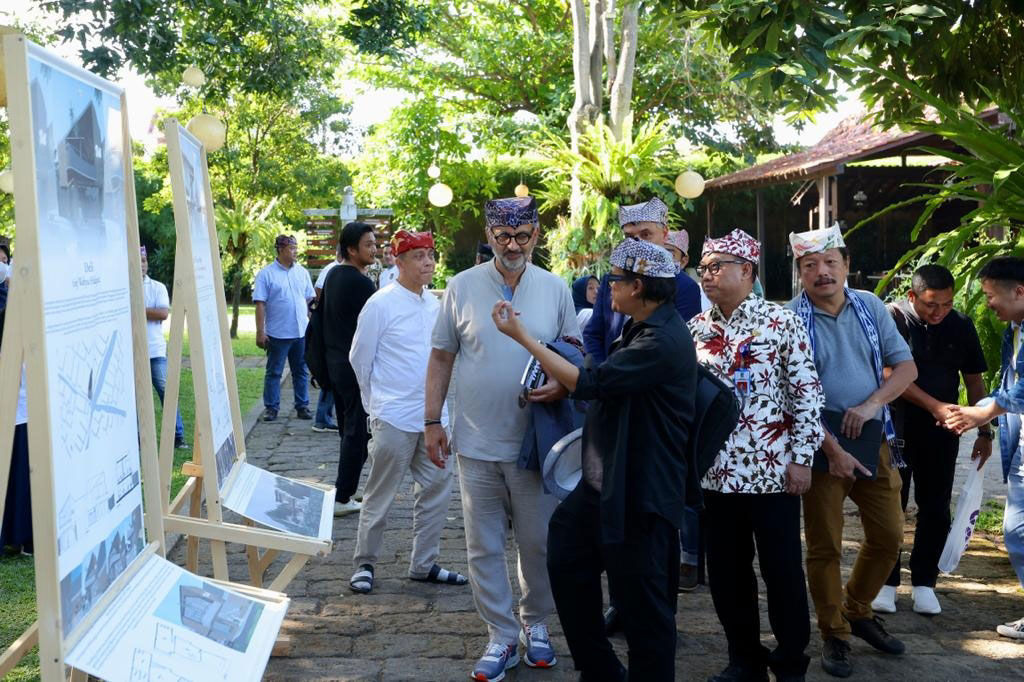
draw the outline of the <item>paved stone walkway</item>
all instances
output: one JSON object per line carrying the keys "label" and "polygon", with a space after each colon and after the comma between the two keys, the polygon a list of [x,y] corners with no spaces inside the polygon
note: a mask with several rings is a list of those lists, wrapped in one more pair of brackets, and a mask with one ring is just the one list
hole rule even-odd
{"label": "paved stone walkway", "polygon": [[[282,631],[293,639],[287,656],[272,658],[265,673],[268,680],[464,680],[487,641],[485,627],[476,614],[469,587],[443,587],[416,583],[405,579],[411,542],[411,482],[406,483],[394,506],[373,594],[356,596],[347,589],[358,517],[350,516],[335,520],[333,552],[326,557],[312,559],[287,590],[293,601]],[[944,613],[931,619],[910,611],[909,585],[901,590],[900,612],[886,619],[887,627],[906,642],[908,654],[898,659],[879,654],[857,639],[853,644],[856,679],[899,680],[1020,680],[1024,675],[1024,646],[996,636],[993,625],[1024,616],[1024,595],[1018,587],[1001,542],[977,537],[955,575],[941,578],[938,589]],[[269,470],[298,479],[334,483],[339,437],[311,432],[310,424],[285,413],[276,423],[256,423],[247,440],[249,461]],[[726,665],[724,639],[706,586],[679,598],[677,680],[703,680]],[[456,485],[442,541],[442,565],[467,572],[460,497]],[[549,620],[560,661],[555,669],[540,672],[521,665],[507,675],[507,680],[576,680],[576,676],[555,615]],[[851,522],[844,545],[844,576],[856,553],[859,527],[854,506],[846,511]],[[808,680],[829,680],[818,664],[819,643],[816,628],[812,634]],[[1002,487],[995,458],[987,468],[987,497],[997,497]],[[228,557],[233,579],[245,579],[244,554],[234,546]],[[762,640],[772,646],[762,586]],[[200,549],[204,573],[209,575],[208,548]],[[620,636],[612,641],[625,661],[625,642]],[[184,563],[180,544],[171,557]],[[516,575],[515,565],[510,561],[509,574]]]}

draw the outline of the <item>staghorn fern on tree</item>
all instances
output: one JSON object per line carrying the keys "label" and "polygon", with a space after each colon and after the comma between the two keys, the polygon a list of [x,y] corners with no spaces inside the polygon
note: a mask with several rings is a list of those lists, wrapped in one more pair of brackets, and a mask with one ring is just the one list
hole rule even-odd
{"label": "staghorn fern on tree", "polygon": [[549,251],[551,271],[569,279],[585,271],[601,274],[607,269],[607,255],[622,236],[617,220],[618,204],[645,200],[653,194],[660,196],[672,209],[685,205],[674,192],[669,167],[672,160],[672,141],[667,135],[664,120],[655,120],[644,124],[633,135],[631,118],[625,122],[625,132],[620,140],[601,118],[595,124],[586,127],[580,137],[578,152],[573,151],[569,142],[549,130],[542,132],[539,151],[548,164],[541,170],[545,187],[537,193],[541,211],[561,211],[569,206],[572,174],[577,170],[582,192],[581,214],[575,222],[562,213],[557,220],[557,228],[548,235],[546,245]]}

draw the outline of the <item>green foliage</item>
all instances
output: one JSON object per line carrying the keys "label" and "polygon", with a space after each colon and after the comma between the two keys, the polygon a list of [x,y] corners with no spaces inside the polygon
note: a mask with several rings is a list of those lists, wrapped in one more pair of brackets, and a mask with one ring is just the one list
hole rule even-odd
{"label": "green foliage", "polygon": [[[471,150],[460,127],[446,125],[443,104],[433,97],[426,97],[406,103],[395,109],[388,121],[378,127],[367,140],[364,152],[357,162],[353,183],[359,206],[393,207],[395,213],[394,226],[401,229],[432,230],[439,253],[437,284],[443,284],[454,272],[448,259],[455,233],[461,229],[464,217],[473,220],[481,215],[483,198],[492,198],[498,189],[493,174],[484,161],[467,159]],[[447,184],[453,189],[454,199],[446,208],[430,206],[427,196],[430,186],[439,181]],[[438,181],[427,177],[427,170],[434,162],[441,168],[441,176]]]}
{"label": "green foliage", "polygon": [[547,162],[542,171],[546,186],[538,193],[543,211],[560,211],[569,207],[571,176],[576,169],[581,186],[582,207],[575,221],[559,216],[556,230],[547,236],[552,271],[566,278],[577,276],[584,271],[603,273],[607,267],[606,256],[622,237],[617,218],[618,204],[639,202],[658,194],[674,212],[692,210],[692,205],[675,195],[670,174],[672,142],[666,134],[665,122],[657,120],[643,124],[634,135],[630,129],[625,132],[622,140],[617,140],[608,125],[602,120],[589,126],[581,134],[578,153],[561,137],[550,132],[542,133],[539,150]]}
{"label": "green foliage", "polygon": [[721,0],[711,3],[697,0],[661,4],[690,9],[683,17],[702,20],[704,29],[714,32],[730,51],[735,78],[745,80],[750,90],[769,98],[774,92],[796,116],[823,106],[835,106],[838,79],[862,90],[865,102],[881,104],[887,116],[897,119],[921,113],[921,102],[890,82],[878,80],[871,69],[845,59],[858,54],[866,63],[887,68],[947,102],[980,106],[987,102],[989,92],[1008,102],[1020,102],[1024,93],[1024,5],[1016,0],[989,0],[974,2],[959,0],[896,1],[887,0]]}
{"label": "green foliage", "polygon": [[[356,10],[346,31],[366,57],[358,76],[374,85],[442,97],[454,116],[467,123],[476,145],[500,153],[526,152],[530,133],[545,128],[562,129],[573,103],[572,28],[565,0],[517,0],[513,2],[452,3],[445,0],[366,0],[363,10]],[[774,148],[770,121],[779,101],[752,93],[729,81],[729,56],[713,38],[683,19],[675,8],[645,3],[640,19],[633,100],[638,123],[661,116],[673,136],[685,135],[694,142],[726,145],[721,121],[732,123],[742,146],[750,152]],[[512,116],[521,110],[536,117]],[[427,18],[424,30],[417,30],[423,16]]]}
{"label": "green foliage", "polygon": [[[947,157],[952,160],[937,171],[945,176],[945,181],[915,185],[929,191],[910,201],[922,203],[925,207],[911,232],[914,240],[939,207],[950,200],[976,201],[976,207],[965,215],[957,229],[940,234],[906,253],[879,284],[877,292],[884,292],[895,278],[925,263],[936,262],[948,267],[955,276],[958,306],[975,319],[990,368],[987,378],[990,386],[994,383],[1000,365],[999,344],[1004,326],[985,305],[984,295],[976,279],[977,272],[992,256],[1024,256],[1024,143],[1007,125],[993,126],[981,116],[947,104],[910,81],[890,71],[876,70],[878,75],[903,88],[921,104],[933,108],[937,118],[920,117],[912,121],[913,129],[933,134],[963,150],[955,152],[929,147],[921,148],[924,153]],[[900,206],[895,204],[867,218],[847,231],[848,236],[867,223]],[[1013,114],[1009,102],[1002,108],[1019,132],[1024,119]]]}
{"label": "green foliage", "polygon": [[179,91],[183,69],[195,63],[208,76],[205,92],[210,100],[225,101],[237,93],[259,93],[287,99],[293,97],[309,82],[330,82],[333,67],[341,58],[337,42],[335,3],[324,0],[219,0],[200,2],[189,0],[135,0],[128,2],[101,0],[47,0],[42,6],[60,16],[64,24],[57,34],[66,42],[80,42],[79,54],[87,68],[103,76],[113,76],[126,64],[149,76],[158,94],[170,94]]}
{"label": "green foliage", "polygon": [[1004,506],[995,500],[987,500],[982,506],[977,520],[975,526],[975,531],[997,535],[1003,535]]}

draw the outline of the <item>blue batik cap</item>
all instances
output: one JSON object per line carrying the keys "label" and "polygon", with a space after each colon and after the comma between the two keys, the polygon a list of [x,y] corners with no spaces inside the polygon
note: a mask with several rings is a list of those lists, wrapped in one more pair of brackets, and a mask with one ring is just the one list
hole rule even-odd
{"label": "blue batik cap", "polygon": [[674,278],[677,273],[677,269],[670,253],[663,247],[631,237],[624,240],[615,247],[610,258],[611,265],[639,275],[658,278]]}
{"label": "blue batik cap", "polygon": [[525,224],[539,224],[539,216],[534,197],[533,196],[496,199],[490,200],[485,203],[486,226],[490,228],[502,226],[515,228]]}

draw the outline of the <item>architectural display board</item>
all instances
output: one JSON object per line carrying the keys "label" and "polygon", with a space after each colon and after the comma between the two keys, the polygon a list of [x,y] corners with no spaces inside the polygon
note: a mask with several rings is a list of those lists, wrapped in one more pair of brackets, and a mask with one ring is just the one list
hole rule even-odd
{"label": "architectural display board", "polygon": [[[3,69],[6,82],[15,191],[18,257],[11,280],[5,337],[0,362],[0,496],[6,493],[19,375],[24,374],[26,389],[38,621],[0,656],[1,678],[38,642],[42,678],[47,681],[66,678],[66,664],[90,671],[96,633],[116,620],[111,605],[133,599],[133,614],[158,611],[151,566],[181,572],[163,560],[163,531],[153,409],[147,348],[131,151],[123,89],[74,66],[16,34],[3,37]],[[281,595],[255,590],[251,596],[259,605],[247,651],[256,666],[268,656],[288,601]],[[102,671],[107,680],[128,680],[130,670],[120,662]],[[139,643],[139,652],[152,656],[154,644]]]}
{"label": "architectural display board", "polygon": [[[168,350],[168,372],[160,457],[167,528],[190,536],[186,566],[193,571],[198,567],[198,539],[210,539],[215,578],[228,580],[225,542],[237,542],[248,546],[251,583],[261,585],[264,572],[279,551],[295,554],[271,585],[274,590],[283,589],[312,555],[328,553],[331,547],[331,518],[335,491],[280,478],[245,463],[245,451],[234,366],[229,339],[223,281],[205,153],[201,143],[171,118],[165,125],[177,237],[174,294]],[[176,498],[168,503],[173,455],[172,434],[179,387],[184,328],[187,319],[195,396],[197,437],[192,462],[182,468],[191,477]],[[272,530],[224,522],[223,514],[225,507]],[[189,516],[178,513],[189,500]],[[206,518],[201,518],[204,497]]]}

